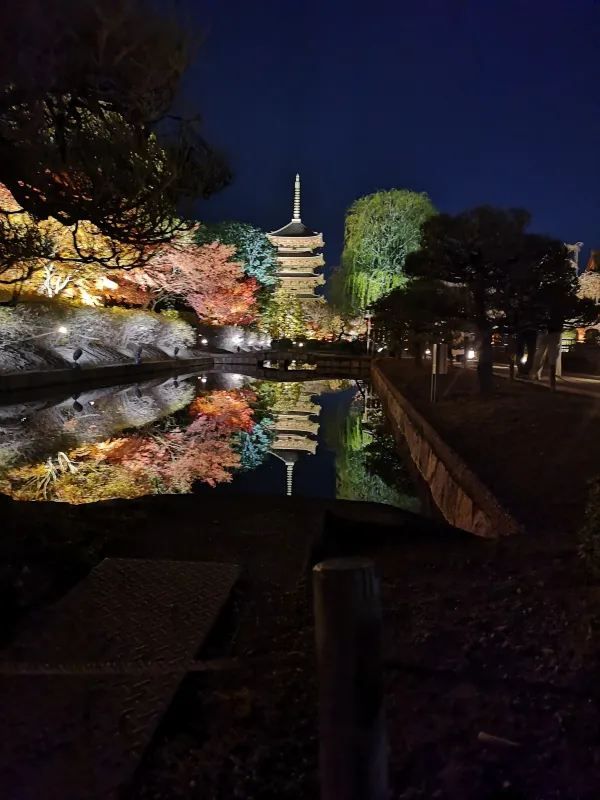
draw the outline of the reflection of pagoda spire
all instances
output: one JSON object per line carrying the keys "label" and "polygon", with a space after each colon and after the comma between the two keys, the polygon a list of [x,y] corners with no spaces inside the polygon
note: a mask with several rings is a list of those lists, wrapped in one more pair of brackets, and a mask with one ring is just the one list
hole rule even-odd
{"label": "reflection of pagoda spire", "polygon": [[299,460],[301,454],[315,454],[317,446],[317,436],[319,428],[318,416],[320,412],[320,406],[312,401],[313,392],[303,387],[297,397],[282,400],[277,406],[274,424],[275,437],[271,447],[271,453],[284,462],[286,469],[286,493],[289,497],[293,492],[293,472],[295,463]]}

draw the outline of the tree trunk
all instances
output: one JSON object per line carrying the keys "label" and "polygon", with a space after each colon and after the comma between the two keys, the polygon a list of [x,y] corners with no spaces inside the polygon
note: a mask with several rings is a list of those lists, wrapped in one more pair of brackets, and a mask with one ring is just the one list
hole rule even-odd
{"label": "tree trunk", "polygon": [[536,356],[538,332],[536,331],[531,331],[526,334],[527,356],[527,360],[524,366],[526,375],[530,376],[533,370]]}
{"label": "tree trunk", "polygon": [[507,352],[508,356],[509,370],[509,375],[510,381],[514,381],[515,377],[515,368],[517,357],[517,352],[518,348],[517,339],[516,335],[512,334],[509,338],[509,342]]}
{"label": "tree trunk", "polygon": [[556,391],[557,364],[561,354],[562,326],[561,329],[549,331],[548,336],[548,355],[550,378],[550,386],[552,391]]}
{"label": "tree trunk", "polygon": [[483,394],[490,394],[493,390],[493,352],[491,340],[491,332],[490,327],[480,327],[478,336],[479,340],[479,356],[477,370],[480,392]]}
{"label": "tree trunk", "polygon": [[[517,368],[519,376],[524,377],[529,375],[533,368],[536,350],[537,335],[537,331],[533,330],[527,330],[519,333],[517,337]],[[527,357],[524,364],[522,359],[526,351]]]}
{"label": "tree trunk", "polygon": [[410,345],[415,365],[419,369],[421,369],[423,365],[422,352],[422,343],[418,340],[412,340]]}

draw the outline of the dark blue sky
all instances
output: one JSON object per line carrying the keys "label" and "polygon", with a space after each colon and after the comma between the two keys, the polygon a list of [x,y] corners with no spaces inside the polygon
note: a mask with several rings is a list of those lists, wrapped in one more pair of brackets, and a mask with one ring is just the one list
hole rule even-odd
{"label": "dark blue sky", "polygon": [[584,240],[584,256],[600,243],[600,2],[593,0],[298,0],[206,0],[200,18],[207,38],[185,87],[186,106],[202,111],[207,138],[226,152],[235,175],[233,185],[198,208],[201,219],[238,218],[270,230],[286,223],[290,218],[293,174],[299,169],[303,179],[303,221],[325,233],[327,264],[337,264],[342,249],[344,212],[357,196],[382,188],[407,188],[428,192],[438,209],[452,213],[481,203],[525,207],[533,213],[533,229],[571,241]]}

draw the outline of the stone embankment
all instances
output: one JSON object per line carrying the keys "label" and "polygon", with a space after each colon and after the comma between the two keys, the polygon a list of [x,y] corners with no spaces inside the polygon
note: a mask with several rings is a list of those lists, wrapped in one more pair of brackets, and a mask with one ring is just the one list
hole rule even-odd
{"label": "stone embankment", "polygon": [[413,462],[428,486],[433,500],[445,519],[452,525],[480,536],[495,537],[516,533],[521,529],[516,520],[504,509],[496,498],[453,449],[447,445],[432,426],[401,393],[376,362],[372,366],[373,385],[382,402],[388,418],[393,426],[394,435],[398,435],[405,442]]}
{"label": "stone embankment", "polygon": [[165,359],[153,361],[144,361],[138,364],[132,363],[125,363],[62,369],[50,369],[38,371],[24,371],[0,374],[0,393],[32,390],[40,388],[58,386],[77,386],[84,383],[107,384],[122,382],[134,382],[140,377],[147,377],[162,372],[182,371],[189,369],[210,369],[213,365],[213,359],[209,355],[191,358]]}
{"label": "stone embankment", "polygon": [[[76,386],[84,383],[103,384],[125,381],[133,382],[140,378],[163,372],[181,372],[191,369],[231,368],[238,367],[256,369],[265,361],[274,360],[278,362],[300,360],[299,351],[242,351],[238,353],[197,353],[175,358],[146,359],[138,363],[131,361],[112,364],[38,370],[24,370],[0,374],[0,393],[30,390],[61,385]],[[355,356],[302,352],[301,357],[322,373],[341,374],[368,369],[370,358],[366,356]],[[290,378],[307,378],[303,370],[290,371]],[[268,370],[261,370],[260,377],[268,377]]]}

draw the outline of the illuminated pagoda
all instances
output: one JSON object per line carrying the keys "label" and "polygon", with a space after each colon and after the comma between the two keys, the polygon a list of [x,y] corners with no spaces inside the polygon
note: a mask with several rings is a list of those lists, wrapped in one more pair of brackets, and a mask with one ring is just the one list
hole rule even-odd
{"label": "illuminated pagoda", "polygon": [[300,176],[296,173],[294,191],[293,215],[290,222],[285,226],[268,234],[270,241],[277,247],[279,268],[278,273],[282,290],[291,293],[300,300],[319,299],[315,292],[318,287],[326,281],[322,275],[317,274],[317,270],[324,266],[324,260],[320,250],[324,245],[322,234],[313,231],[301,221],[300,188]]}

